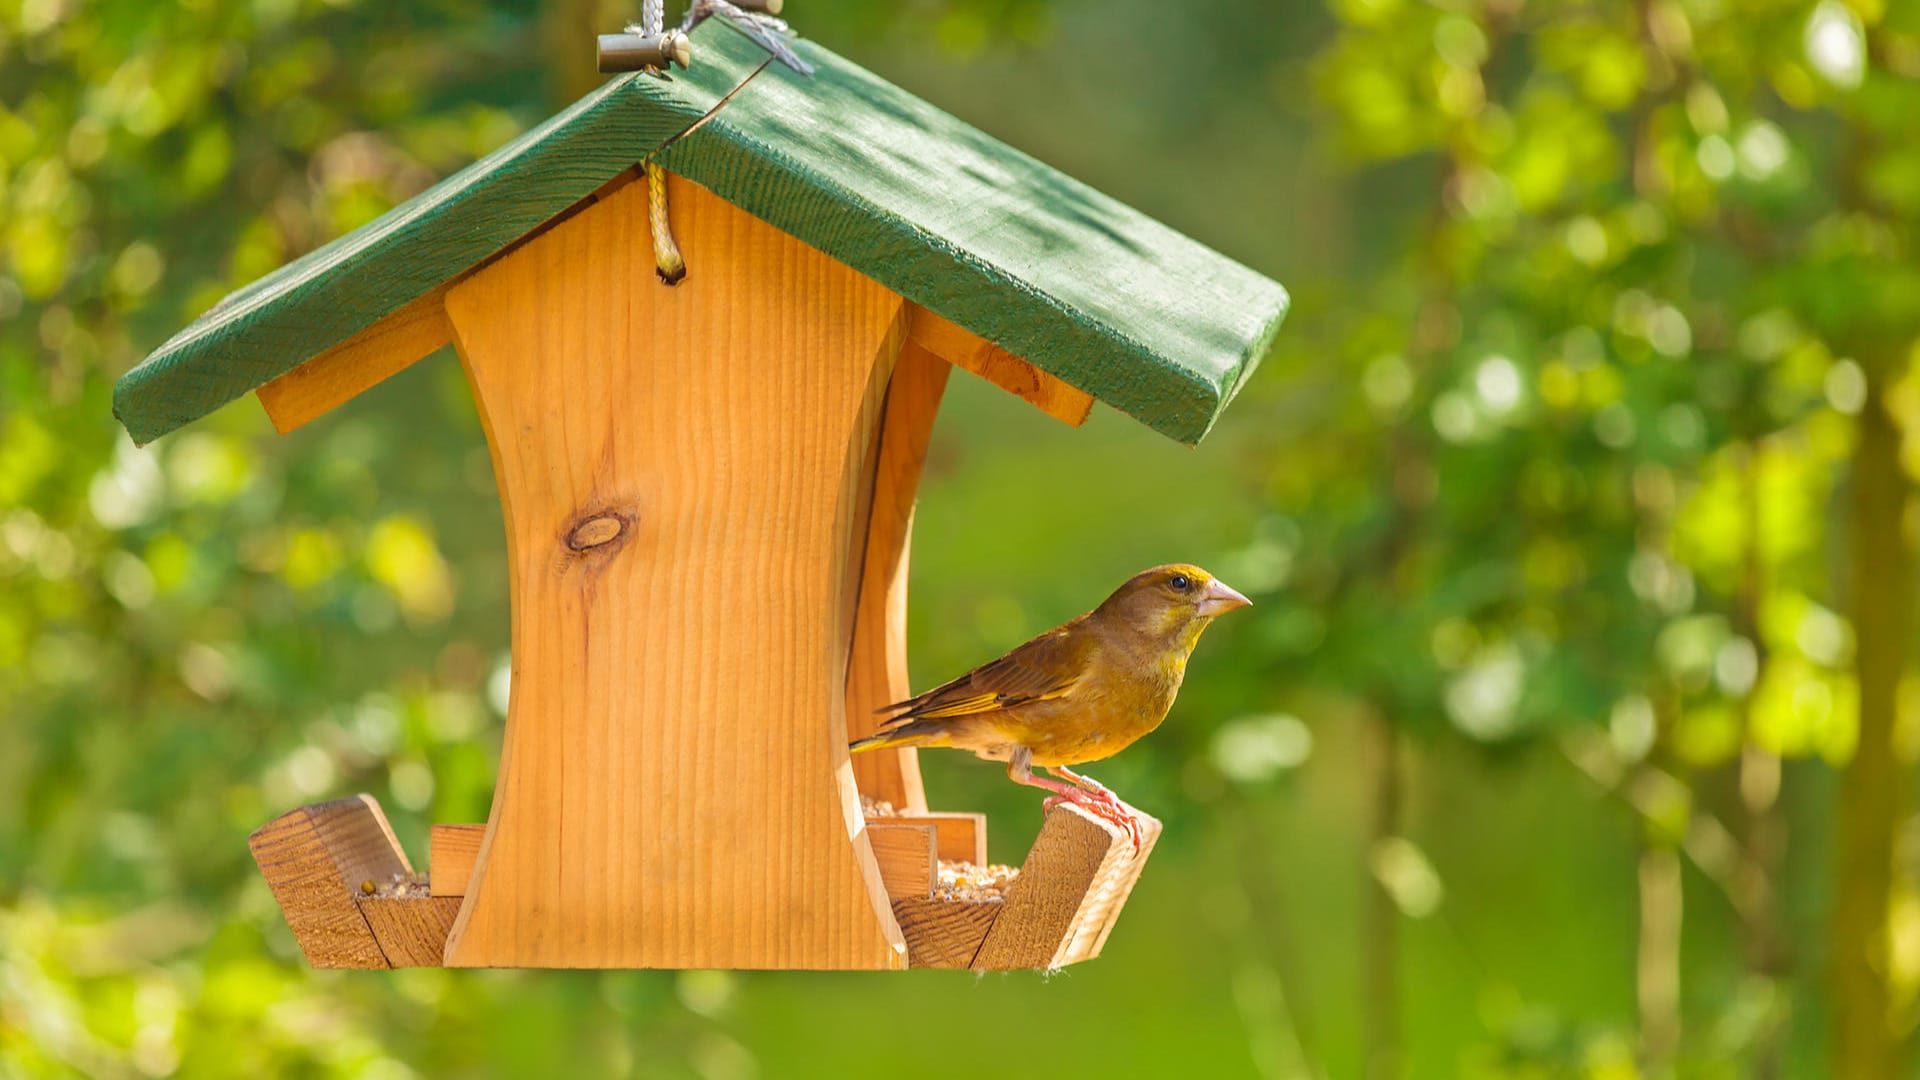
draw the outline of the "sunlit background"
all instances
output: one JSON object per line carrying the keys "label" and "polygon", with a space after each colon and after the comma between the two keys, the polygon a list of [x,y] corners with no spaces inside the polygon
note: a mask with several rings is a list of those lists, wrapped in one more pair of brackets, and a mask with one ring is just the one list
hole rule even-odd
{"label": "sunlit background", "polygon": [[[1203,448],[1190,452],[1105,409],[1076,431],[967,376],[956,376],[936,434],[915,537],[911,634],[915,686],[946,678],[1093,604],[1131,571],[1173,558],[1204,563],[1257,601],[1208,633],[1168,725],[1094,774],[1167,822],[1167,833],[1101,959],[1056,976],[309,971],[245,849],[247,832],[297,803],[371,791],[417,856],[429,823],[485,819],[507,691],[504,539],[486,448],[457,362],[441,354],[285,439],[250,398],[139,451],[110,418],[112,380],[219,296],[404,200],[592,87],[591,36],[638,13],[596,1],[0,0],[0,1076],[632,1076],[1779,1077],[1911,1075],[1906,1049],[1920,1010],[1920,853],[1908,786],[1920,734],[1913,656],[1914,475],[1920,470],[1920,5],[1806,0],[788,0],[797,28],[952,112],[1288,284],[1297,302],[1275,351]],[[993,857],[1017,862],[1039,826],[1038,800],[985,764],[925,754],[933,803],[991,813]]]}

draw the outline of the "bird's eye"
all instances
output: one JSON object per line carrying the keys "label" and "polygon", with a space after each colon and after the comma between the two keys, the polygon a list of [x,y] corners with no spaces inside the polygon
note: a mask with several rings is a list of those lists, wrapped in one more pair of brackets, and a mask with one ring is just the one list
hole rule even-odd
{"label": "bird's eye", "polygon": [[1175,591],[1184,592],[1190,589],[1192,585],[1191,579],[1187,576],[1183,574],[1175,574],[1169,579],[1168,583]]}

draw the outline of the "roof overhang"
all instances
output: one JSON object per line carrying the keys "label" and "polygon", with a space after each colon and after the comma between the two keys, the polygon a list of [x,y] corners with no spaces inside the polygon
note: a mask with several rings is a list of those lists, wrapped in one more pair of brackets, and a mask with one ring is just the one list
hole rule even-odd
{"label": "roof overhang", "polygon": [[737,29],[716,17],[694,31],[694,66],[664,79],[644,72],[618,77],[536,128],[376,220],[229,296],[131,370],[116,387],[114,410],[137,442],[149,442],[287,374],[314,358],[382,334],[423,332],[417,316],[436,292],[567,212],[645,159],[687,178],[881,283],[939,318],[1185,444],[1203,438],[1268,347],[1289,306],[1282,286],[1004,144],[815,44],[795,43],[817,70],[809,77],[782,66]]}

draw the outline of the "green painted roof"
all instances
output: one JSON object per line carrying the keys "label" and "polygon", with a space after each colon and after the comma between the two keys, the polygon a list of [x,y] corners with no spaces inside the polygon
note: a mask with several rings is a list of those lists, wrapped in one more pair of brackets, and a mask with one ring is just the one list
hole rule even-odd
{"label": "green painted roof", "polygon": [[114,411],[139,443],[167,433],[272,380],[503,250],[641,159],[651,158],[900,293],[1181,442],[1195,443],[1205,434],[1272,340],[1289,302],[1281,286],[1019,152],[814,44],[796,43],[817,71],[809,78],[779,64],[721,18],[694,31],[694,66],[667,81],[644,74],[621,76],[506,146],[378,219],[233,294],[129,371],[116,388]]}

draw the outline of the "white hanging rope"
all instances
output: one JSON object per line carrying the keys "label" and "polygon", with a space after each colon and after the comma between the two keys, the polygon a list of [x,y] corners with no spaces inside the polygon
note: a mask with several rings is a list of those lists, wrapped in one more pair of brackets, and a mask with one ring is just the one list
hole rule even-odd
{"label": "white hanging rope", "polygon": [[[802,75],[811,75],[815,69],[794,51],[787,40],[794,35],[789,24],[773,14],[745,9],[727,0],[693,0],[680,29],[688,32],[701,21],[716,14],[726,18],[788,67]],[[780,4],[768,3],[770,11],[780,11]]]}
{"label": "white hanging rope", "polygon": [[[641,163],[648,189],[648,219],[657,274],[665,284],[676,285],[685,277],[686,265],[672,234],[667,201],[666,175],[658,166],[649,161]],[[650,38],[658,38],[664,30],[664,0],[643,0],[639,26],[627,28]]]}

